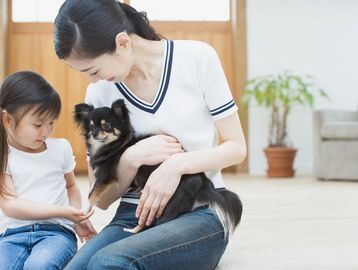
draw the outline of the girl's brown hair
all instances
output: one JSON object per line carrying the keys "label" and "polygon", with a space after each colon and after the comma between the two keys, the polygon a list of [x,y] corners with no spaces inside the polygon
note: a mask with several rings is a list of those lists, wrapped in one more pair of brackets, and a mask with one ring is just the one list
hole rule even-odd
{"label": "girl's brown hair", "polygon": [[54,118],[58,118],[61,108],[61,103],[59,95],[47,81],[39,74],[29,71],[20,71],[22,72],[17,72],[7,77],[2,84],[0,90],[0,197],[9,194],[5,185],[5,173],[7,165],[8,151],[7,133],[3,121],[3,115],[4,111],[11,115],[18,124],[22,117],[31,110],[36,114],[50,116]]}

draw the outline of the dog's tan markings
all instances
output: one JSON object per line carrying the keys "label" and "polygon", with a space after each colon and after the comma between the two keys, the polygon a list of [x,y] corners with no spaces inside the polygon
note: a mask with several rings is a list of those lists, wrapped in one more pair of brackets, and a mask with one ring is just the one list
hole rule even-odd
{"label": "dog's tan markings", "polygon": [[116,185],[117,185],[117,180],[112,180],[110,184],[103,185],[97,186],[95,185],[91,192],[90,191],[89,197],[88,199],[91,206],[95,206],[102,196],[108,191],[113,188],[118,188],[113,186]]}
{"label": "dog's tan markings", "polygon": [[121,133],[118,129],[114,128],[114,134],[117,136],[119,136]]}
{"label": "dog's tan markings", "polygon": [[117,140],[118,138],[118,136],[112,133],[108,133],[107,137],[108,135],[108,140],[111,142]]}
{"label": "dog's tan markings", "polygon": [[111,122],[106,120],[107,119],[102,119],[101,121],[101,125],[102,129],[106,129],[104,130],[109,129],[111,128]]}

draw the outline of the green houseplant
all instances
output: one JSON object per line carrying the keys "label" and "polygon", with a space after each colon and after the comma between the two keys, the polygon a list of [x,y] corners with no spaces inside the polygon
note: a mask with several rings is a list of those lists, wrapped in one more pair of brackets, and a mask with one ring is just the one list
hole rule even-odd
{"label": "green houseplant", "polygon": [[294,105],[306,105],[313,107],[315,97],[320,96],[328,97],[327,95],[317,84],[312,76],[307,75],[301,76],[286,71],[280,74],[256,77],[248,81],[246,85],[243,97],[243,103],[247,105],[251,100],[255,100],[258,105],[270,109],[271,113],[269,123],[268,146],[264,150],[266,156],[268,161],[268,177],[290,177],[294,176],[293,163],[297,149],[290,147],[287,134],[287,121],[289,113]]}

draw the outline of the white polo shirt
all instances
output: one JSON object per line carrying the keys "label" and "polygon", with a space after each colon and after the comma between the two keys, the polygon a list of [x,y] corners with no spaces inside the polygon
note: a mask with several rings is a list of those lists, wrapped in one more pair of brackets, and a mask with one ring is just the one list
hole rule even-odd
{"label": "white polo shirt", "polygon": [[[159,88],[153,102],[149,103],[139,98],[123,83],[115,83],[102,80],[88,86],[85,102],[95,107],[110,106],[117,99],[124,99],[130,114],[130,118],[135,131],[140,134],[165,134],[175,136],[186,151],[198,151],[211,148],[217,145],[217,134],[215,126],[216,121],[237,112],[237,109],[219,59],[214,49],[207,44],[199,41],[177,40],[166,42],[165,59]],[[217,188],[225,187],[220,171],[205,172]]]}

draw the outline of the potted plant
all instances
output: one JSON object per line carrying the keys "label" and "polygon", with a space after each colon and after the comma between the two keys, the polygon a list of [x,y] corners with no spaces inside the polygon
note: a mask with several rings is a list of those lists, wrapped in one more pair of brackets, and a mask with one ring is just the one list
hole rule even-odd
{"label": "potted plant", "polygon": [[256,77],[248,81],[246,85],[243,97],[243,103],[248,104],[251,100],[255,100],[258,105],[271,109],[269,125],[268,145],[264,150],[268,163],[268,168],[267,175],[270,177],[292,177],[294,174],[293,163],[297,149],[290,146],[288,142],[287,131],[287,118],[291,110],[294,105],[307,105],[313,108],[314,100],[317,95],[327,97],[327,95],[315,82],[314,78],[308,75],[300,76],[286,71],[280,74]]}

